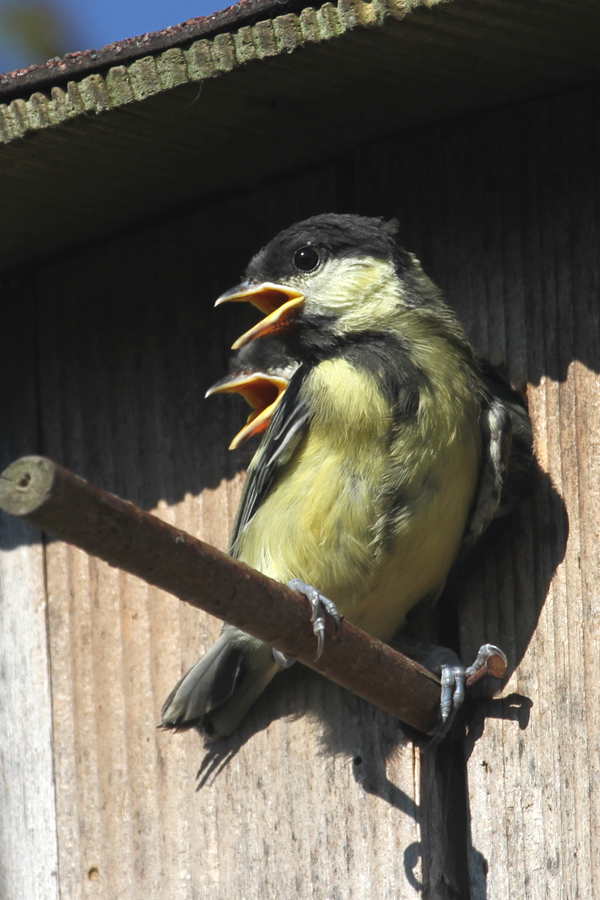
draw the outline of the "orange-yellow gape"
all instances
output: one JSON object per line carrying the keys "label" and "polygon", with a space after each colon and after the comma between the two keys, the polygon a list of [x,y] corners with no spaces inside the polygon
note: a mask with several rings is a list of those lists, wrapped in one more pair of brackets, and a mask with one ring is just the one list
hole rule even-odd
{"label": "orange-yellow gape", "polygon": [[[232,446],[267,428],[250,466],[230,545],[231,554],[281,582],[300,579],[315,609],[315,633],[322,639],[322,608],[342,615],[376,637],[387,640],[402,626],[407,612],[421,600],[438,598],[449,574],[497,514],[508,511],[519,496],[531,455],[530,423],[520,398],[477,357],[457,319],[416,259],[398,243],[396,223],[350,215],[320,215],[284,230],[251,260],[242,284],[221,296],[217,303],[250,301],[266,316],[233,345],[240,350],[233,372],[208,392],[238,391],[247,398],[254,411]],[[269,646],[226,624],[218,641],[178,683],[163,707],[162,725],[178,728],[200,725],[209,736],[229,735],[285,660]],[[455,657],[442,673],[446,683],[443,714],[447,718],[456,687],[459,701],[465,674]]]}

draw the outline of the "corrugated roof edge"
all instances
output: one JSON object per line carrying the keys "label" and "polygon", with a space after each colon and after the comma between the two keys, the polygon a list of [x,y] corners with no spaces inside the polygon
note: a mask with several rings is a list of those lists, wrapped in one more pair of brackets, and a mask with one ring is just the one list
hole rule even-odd
{"label": "corrugated roof edge", "polygon": [[[49,79],[43,83],[36,82],[36,89],[27,101],[19,96],[8,103],[0,103],[0,143],[8,143],[28,133],[59,125],[63,122],[86,114],[103,112],[135,102],[182,84],[197,82],[220,75],[251,61],[291,52],[304,45],[329,40],[356,28],[380,25],[386,17],[403,18],[412,8],[433,6],[449,0],[339,0],[336,7],[328,1],[316,9],[306,5],[299,14],[287,13],[259,21],[253,25],[241,25],[235,30],[210,34],[210,38],[191,39],[186,31],[185,38],[180,36],[175,45],[159,52],[146,50],[139,58],[119,59],[117,65],[106,64],[104,72],[76,71],[77,75],[62,73],[60,78]],[[263,0],[246,0],[262,7]],[[265,0],[265,6],[269,3],[275,8],[274,0]]]}
{"label": "corrugated roof edge", "polygon": [[[48,91],[53,87],[102,71],[112,66],[127,64],[142,57],[159,53],[174,47],[180,47],[202,38],[213,38],[224,33],[230,33],[243,27],[255,25],[259,21],[272,19],[290,13],[299,14],[303,9],[320,4],[307,0],[242,0],[234,5],[206,17],[195,18],[160,31],[145,34],[111,44],[98,50],[87,50],[68,54],[64,57],[50,60],[46,63],[0,75],[0,101],[7,103],[14,99],[28,96],[39,91]],[[405,12],[414,6],[434,5],[445,0],[398,0],[393,5],[396,9],[403,7]]]}

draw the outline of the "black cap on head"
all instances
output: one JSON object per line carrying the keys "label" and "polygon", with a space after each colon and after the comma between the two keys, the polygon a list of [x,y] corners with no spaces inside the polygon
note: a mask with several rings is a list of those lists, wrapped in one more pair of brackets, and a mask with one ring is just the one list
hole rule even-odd
{"label": "black cap on head", "polygon": [[298,252],[310,247],[319,251],[321,261],[331,258],[341,258],[355,256],[369,256],[390,261],[400,275],[411,265],[411,255],[401,247],[397,241],[398,223],[395,219],[387,222],[382,218],[373,218],[350,214],[321,214],[297,223],[282,231],[253,258],[246,271],[246,279],[251,282],[270,281],[278,282],[310,270],[310,258],[297,257]]}

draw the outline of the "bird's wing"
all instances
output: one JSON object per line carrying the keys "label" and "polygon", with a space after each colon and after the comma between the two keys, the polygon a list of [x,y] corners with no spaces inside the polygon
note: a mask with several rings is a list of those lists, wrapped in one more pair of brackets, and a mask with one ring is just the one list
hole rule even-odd
{"label": "bird's wing", "polygon": [[309,409],[299,396],[302,385],[309,371],[303,365],[293,376],[275,412],[263,439],[248,469],[248,474],[231,536],[229,552],[236,557],[238,537],[250,521],[267,494],[281,468],[291,457],[307,429],[309,422]]}
{"label": "bird's wing", "polygon": [[496,397],[490,397],[482,410],[480,425],[482,441],[482,463],[478,488],[460,550],[459,561],[463,559],[473,545],[483,533],[495,516],[499,506],[509,461],[512,436],[512,423],[511,418],[504,404]]}
{"label": "bird's wing", "polygon": [[472,547],[493,520],[511,511],[530,491],[534,465],[531,424],[524,401],[496,371],[486,361],[480,360],[482,378],[489,392],[482,409],[480,424],[483,451],[481,473],[478,488],[455,568],[460,565]]}
{"label": "bird's wing", "polygon": [[496,518],[505,515],[513,509],[531,492],[533,476],[535,472],[535,462],[533,452],[533,439],[531,422],[523,399],[487,361],[480,361],[483,380],[491,395],[503,404],[510,418],[512,426],[512,437],[508,466],[505,477],[500,502],[495,513]]}

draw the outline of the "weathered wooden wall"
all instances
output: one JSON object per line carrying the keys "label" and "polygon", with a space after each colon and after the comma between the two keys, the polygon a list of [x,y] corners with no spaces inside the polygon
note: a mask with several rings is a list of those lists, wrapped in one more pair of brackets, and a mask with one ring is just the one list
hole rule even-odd
{"label": "weathered wooden wall", "polygon": [[[363,154],[362,172],[379,172],[402,210],[403,225],[426,264],[459,309],[478,347],[520,385],[527,385],[541,475],[532,502],[511,522],[511,531],[486,551],[481,564],[468,567],[463,576],[459,610],[462,653],[467,659],[479,645],[483,634],[506,649],[513,672],[499,699],[489,702],[472,721],[467,753],[472,897],[479,898],[560,898],[599,895],[600,857],[598,842],[599,701],[596,683],[600,657],[599,468],[600,388],[600,232],[598,87],[456,123],[407,140],[391,142]],[[393,163],[401,158],[406,175]]]}
{"label": "weathered wooden wall", "polygon": [[460,743],[455,742],[435,760],[424,761],[393,720],[307,671],[291,670],[273,683],[235,737],[207,754],[197,734],[173,735],[155,730],[161,703],[180,672],[213,642],[220,625],[137,581],[4,518],[0,522],[0,617],[6,639],[0,671],[2,794],[0,809],[0,894],[7,898],[101,898],[105,900],[292,897],[349,898],[560,898],[595,895],[599,876],[597,775],[599,766],[597,677],[600,576],[598,560],[599,318],[598,89],[594,87],[363,146],[342,159],[55,262],[34,273],[22,272],[3,285],[13,309],[5,324],[6,431],[0,442],[2,465],[23,452],[39,452],[217,545],[225,548],[248,457],[224,449],[244,412],[230,397],[203,402],[204,389],[224,372],[228,346],[245,325],[247,310],[212,310],[212,299],[235,282],[250,254],[284,225],[312,213],[333,209],[399,216],[405,241],[449,295],[478,347],[528,391],[541,471],[532,500],[478,552],[450,596],[446,628],[458,638],[467,659],[484,640],[498,641],[509,653],[512,673],[501,698],[477,706],[466,740],[466,795]]}

